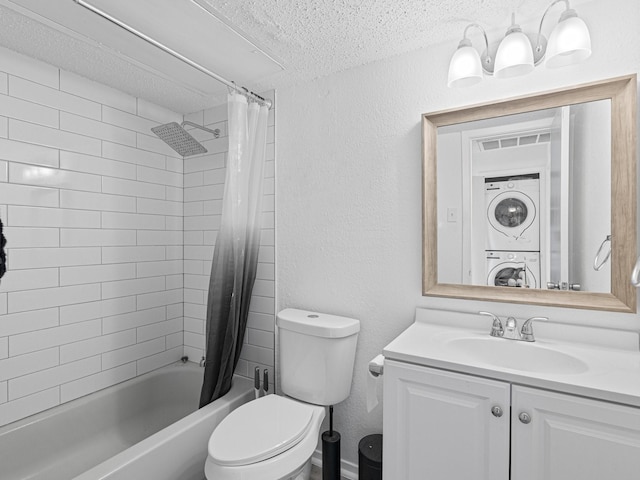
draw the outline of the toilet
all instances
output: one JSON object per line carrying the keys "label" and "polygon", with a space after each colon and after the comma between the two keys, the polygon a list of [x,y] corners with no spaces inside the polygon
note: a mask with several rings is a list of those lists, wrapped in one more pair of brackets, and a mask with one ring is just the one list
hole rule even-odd
{"label": "toilet", "polygon": [[285,309],[278,314],[276,322],[279,346],[280,395],[271,394],[242,405],[227,416],[212,433],[208,445],[208,457],[205,464],[206,480],[309,480],[311,466],[311,457],[317,447],[320,429],[327,407],[345,400],[350,395],[357,339],[360,327],[359,321],[355,319],[295,309]]}

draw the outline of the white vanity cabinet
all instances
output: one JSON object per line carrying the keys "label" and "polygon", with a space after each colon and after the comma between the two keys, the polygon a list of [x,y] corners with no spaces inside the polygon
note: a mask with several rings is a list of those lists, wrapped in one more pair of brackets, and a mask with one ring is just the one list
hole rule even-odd
{"label": "white vanity cabinet", "polygon": [[640,480],[640,408],[627,406],[532,388],[514,385],[512,389],[512,453],[512,480]]}
{"label": "white vanity cabinet", "polygon": [[385,359],[384,381],[383,448],[383,479],[391,480],[509,480],[509,423],[510,385],[505,382],[493,381]]}
{"label": "white vanity cabinet", "polygon": [[489,379],[386,359],[384,375],[384,446],[383,475],[385,480],[640,480],[640,408],[522,386]]}

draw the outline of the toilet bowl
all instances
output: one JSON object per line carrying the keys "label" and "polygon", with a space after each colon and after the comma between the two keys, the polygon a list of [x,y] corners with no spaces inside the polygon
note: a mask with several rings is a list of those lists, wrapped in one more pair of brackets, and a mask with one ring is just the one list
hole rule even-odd
{"label": "toilet bowl", "polygon": [[211,436],[208,446],[208,456],[205,466],[206,479],[225,480],[305,480],[309,478],[310,466],[310,459],[317,445],[320,427],[325,416],[325,407],[307,404],[289,398],[276,395],[269,395],[250,402],[238,408],[224,419]]}
{"label": "toilet bowl", "polygon": [[311,457],[317,446],[322,422],[325,416],[325,409],[346,399],[350,393],[360,321],[349,318],[288,308],[278,314],[276,321],[279,344],[280,389],[284,396],[271,394],[242,405],[222,420],[211,436],[208,445],[208,457],[205,464],[206,480],[308,480],[310,475]]}

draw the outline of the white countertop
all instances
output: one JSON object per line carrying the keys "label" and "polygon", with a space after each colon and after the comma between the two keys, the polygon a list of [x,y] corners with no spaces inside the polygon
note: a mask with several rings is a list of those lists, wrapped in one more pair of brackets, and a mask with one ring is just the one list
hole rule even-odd
{"label": "white countertop", "polygon": [[533,325],[537,346],[555,350],[575,357],[586,365],[586,369],[579,373],[565,373],[553,371],[536,371],[535,365],[527,366],[527,370],[510,368],[506,357],[504,366],[487,363],[450,346],[450,340],[458,338],[481,338],[490,341],[520,343],[525,348],[534,348],[530,343],[490,337],[491,320],[473,314],[417,309],[416,322],[384,348],[383,353],[386,359],[449,370],[508,382],[578,395],[640,407],[640,355],[639,336],[637,332],[623,331],[549,323]]}

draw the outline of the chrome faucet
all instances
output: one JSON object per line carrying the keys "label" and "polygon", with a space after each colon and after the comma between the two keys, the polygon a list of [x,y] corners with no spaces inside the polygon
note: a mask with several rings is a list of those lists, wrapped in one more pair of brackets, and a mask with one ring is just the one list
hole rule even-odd
{"label": "chrome faucet", "polygon": [[548,321],[548,317],[531,317],[525,321],[521,328],[520,335],[521,333],[521,340],[529,342],[534,342],[535,338],[533,332],[533,325],[532,327],[534,321],[541,321],[545,322]]}
{"label": "chrome faucet", "polygon": [[482,311],[478,314],[493,317],[493,322],[490,334],[491,336],[495,337],[528,342],[535,342],[535,339],[532,326],[534,321],[548,321],[548,318],[544,317],[531,317],[524,322],[520,330],[517,327],[517,320],[513,317],[508,317],[504,326],[499,317],[489,312]]}
{"label": "chrome faucet", "polygon": [[517,340],[521,339],[520,333],[517,328],[518,327],[516,318],[510,316],[507,319],[505,325],[505,330],[502,338]]}
{"label": "chrome faucet", "polygon": [[490,335],[494,337],[503,337],[504,333],[504,329],[502,323],[498,317],[490,312],[481,311],[477,313],[481,314],[479,315],[489,316],[493,318],[493,322],[491,331]]}

